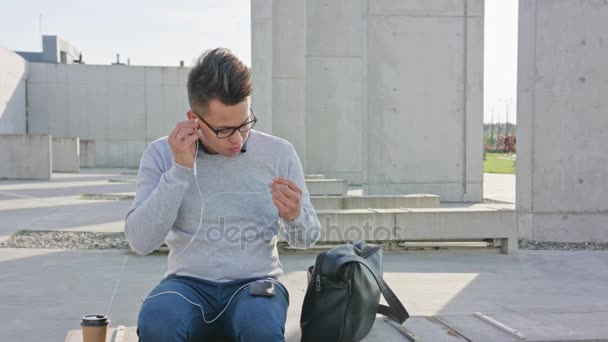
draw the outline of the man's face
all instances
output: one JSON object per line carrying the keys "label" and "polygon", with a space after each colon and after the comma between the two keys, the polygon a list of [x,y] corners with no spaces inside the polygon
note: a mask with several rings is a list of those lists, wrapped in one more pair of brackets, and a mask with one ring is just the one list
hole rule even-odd
{"label": "man's face", "polygon": [[[235,105],[226,105],[216,99],[212,99],[206,108],[193,108],[187,114],[189,119],[193,119],[198,118],[197,113],[215,130],[238,127],[250,120],[250,98]],[[199,118],[199,125],[202,132],[203,138],[200,139],[209,153],[216,154],[220,154],[227,157],[231,157],[237,155],[240,151],[249,134],[249,131],[242,133],[238,131],[228,138],[220,139],[213,130],[209,127]]]}

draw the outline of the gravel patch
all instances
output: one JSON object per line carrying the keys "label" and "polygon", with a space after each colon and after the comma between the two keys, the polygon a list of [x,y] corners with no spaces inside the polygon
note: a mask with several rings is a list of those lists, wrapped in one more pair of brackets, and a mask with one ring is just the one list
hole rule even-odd
{"label": "gravel patch", "polygon": [[519,239],[519,249],[526,250],[571,250],[569,251],[578,250],[608,250],[608,243],[588,242],[549,242],[541,241],[527,240]]}
{"label": "gravel patch", "polygon": [[0,248],[37,248],[60,249],[128,249],[130,248],[126,239],[124,233],[83,232],[47,231],[19,231],[11,236],[7,241],[0,242]]}
{"label": "gravel patch", "polygon": [[[102,232],[78,232],[56,231],[32,231],[22,230],[12,235],[5,241],[0,242],[0,248],[37,248],[60,249],[130,249],[129,245],[123,232],[114,233]],[[524,250],[567,250],[571,251],[586,250],[608,250],[608,243],[588,242],[545,242],[519,239],[519,249]],[[322,247],[322,243],[318,243],[318,247]]]}
{"label": "gravel patch", "polygon": [[88,200],[133,200],[135,196],[130,194],[110,194],[112,193],[104,194],[86,193],[82,195],[81,194],[81,199]]}
{"label": "gravel patch", "polygon": [[134,179],[108,179],[108,182],[111,183],[136,183],[136,180]]}

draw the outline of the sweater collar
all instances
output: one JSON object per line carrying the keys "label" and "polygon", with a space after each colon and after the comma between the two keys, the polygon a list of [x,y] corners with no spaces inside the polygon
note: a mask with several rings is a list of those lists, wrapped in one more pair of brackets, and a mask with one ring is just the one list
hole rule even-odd
{"label": "sweater collar", "polygon": [[[203,143],[199,140],[197,140],[198,144],[199,144],[199,148],[207,154],[210,154],[208,150],[205,147]],[[248,136],[248,138],[243,145],[240,151],[242,153],[248,152],[247,151],[247,145],[249,138]]]}

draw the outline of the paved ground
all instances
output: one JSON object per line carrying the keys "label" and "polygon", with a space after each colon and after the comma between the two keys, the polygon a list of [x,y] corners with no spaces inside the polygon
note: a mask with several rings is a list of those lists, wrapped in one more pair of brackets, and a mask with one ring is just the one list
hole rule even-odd
{"label": "paved ground", "polygon": [[[470,315],[476,311],[485,313],[527,334],[529,340],[539,340],[608,338],[608,327],[603,322],[608,321],[608,252],[563,252],[521,251],[516,255],[508,255],[445,251],[441,252],[412,252],[385,255],[385,278],[413,316],[435,316],[481,341],[488,340],[474,324],[481,324]],[[108,313],[113,325],[135,325],[140,302],[162,277],[166,268],[166,254],[139,256],[123,251],[98,251],[0,248],[0,330],[3,341],[63,341],[69,329],[78,329],[79,318],[86,313]],[[130,206],[130,201],[96,201],[79,199],[85,192],[133,192],[133,183],[109,183],[108,179],[134,179],[134,174],[120,174],[128,170],[85,170],[80,174],[55,174],[52,182],[22,182],[0,181],[0,239],[20,229],[122,231],[124,215]],[[314,255],[281,255],[286,274],[282,279],[290,291],[291,301],[286,334],[288,341],[297,341],[299,337],[299,314],[306,284],[305,268],[314,262]],[[507,199],[509,185],[488,186],[488,180],[499,183],[509,179],[486,175],[485,193],[493,193],[490,198],[501,200]],[[405,322],[413,331],[421,321],[415,318]],[[379,332],[373,340],[393,340]],[[506,340],[489,338],[493,341]]]}
{"label": "paved ground", "polygon": [[136,175],[123,173],[135,171],[126,169],[82,169],[81,174],[65,173],[54,173],[52,181],[0,181],[0,212],[2,216],[0,223],[0,240],[21,229],[36,230],[64,230],[120,232],[124,229],[124,217],[130,206],[130,201],[83,200],[79,197],[85,193],[108,193],[134,191],[135,187],[134,183],[120,183],[108,182],[109,179],[134,179]]}
{"label": "paved ground", "polygon": [[516,184],[515,175],[507,174],[498,174],[484,173],[483,196],[484,199],[496,200],[502,202],[515,203],[515,188]]}
{"label": "paved ground", "polygon": [[[461,252],[386,254],[384,263],[386,279],[412,315],[468,316],[477,310],[492,315],[499,320],[503,317],[545,317],[553,315],[565,322],[564,326],[574,336],[608,337],[608,328],[602,325],[594,331],[581,328],[590,318],[608,321],[608,252],[546,252],[526,251],[516,255],[483,255]],[[113,325],[135,325],[141,299],[157,284],[166,269],[166,254],[141,256],[119,251],[99,251],[0,249],[0,277],[2,288],[0,295],[0,330],[5,341],[62,341],[68,330],[78,329],[79,318],[86,313],[108,313]],[[289,289],[291,298],[287,328],[287,340],[298,340],[298,322],[306,283],[304,269],[315,261],[312,255],[282,255],[286,275],[282,279]],[[531,325],[537,330],[536,321],[525,321],[511,327],[523,330]]]}

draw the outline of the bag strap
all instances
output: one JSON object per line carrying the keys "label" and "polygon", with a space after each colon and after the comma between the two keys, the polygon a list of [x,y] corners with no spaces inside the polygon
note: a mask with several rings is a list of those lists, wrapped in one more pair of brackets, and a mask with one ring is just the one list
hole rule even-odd
{"label": "bag strap", "polygon": [[337,264],[338,267],[346,263],[352,262],[356,262],[366,267],[374,277],[388,305],[388,306],[380,304],[377,309],[377,312],[388,317],[401,324],[407,320],[410,316],[406,309],[395,294],[384,280],[380,277],[377,274],[365,259],[358,256],[347,255],[338,259]]}

